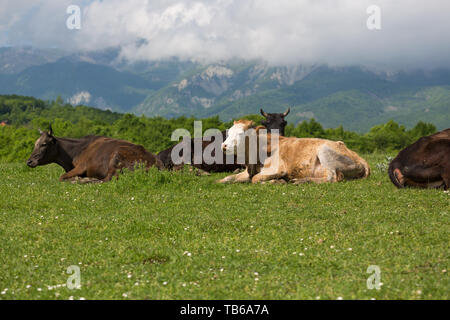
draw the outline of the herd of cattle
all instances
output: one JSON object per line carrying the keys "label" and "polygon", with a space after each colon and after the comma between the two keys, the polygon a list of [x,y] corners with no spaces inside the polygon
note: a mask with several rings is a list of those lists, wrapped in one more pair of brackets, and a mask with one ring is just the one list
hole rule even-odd
{"label": "herd of cattle", "polygon": [[[33,168],[40,165],[56,163],[65,169],[65,173],[60,177],[60,181],[101,182],[109,181],[124,168],[133,169],[137,163],[143,163],[147,169],[155,165],[158,169],[175,170],[188,163],[205,172],[226,172],[243,171],[221,179],[219,183],[236,182],[289,182],[296,183],[315,182],[320,183],[365,178],[369,176],[370,170],[368,163],[355,152],[347,148],[343,142],[316,138],[284,137],[285,119],[290,109],[283,113],[268,113],[260,110],[265,119],[260,127],[250,120],[236,120],[231,128],[222,132],[222,139],[202,140],[200,144],[203,150],[211,144],[217,144],[215,150],[221,150],[223,160],[210,164],[203,163],[195,164],[192,158],[185,163],[175,164],[172,160],[172,153],[174,146],[155,155],[140,146],[127,141],[97,136],[87,136],[79,139],[59,138],[54,136],[51,128],[45,132],[41,131],[27,165]],[[396,158],[390,163],[388,171],[391,180],[397,188],[412,187],[450,189],[450,128],[429,136],[423,137],[400,152]],[[252,135],[256,137],[258,153],[262,149],[267,156],[255,162],[250,161],[249,146],[248,142]],[[237,161],[237,150],[245,150],[244,162]],[[234,161],[228,164],[226,160],[227,155],[234,156]],[[195,145],[195,139],[190,139],[191,147]]]}

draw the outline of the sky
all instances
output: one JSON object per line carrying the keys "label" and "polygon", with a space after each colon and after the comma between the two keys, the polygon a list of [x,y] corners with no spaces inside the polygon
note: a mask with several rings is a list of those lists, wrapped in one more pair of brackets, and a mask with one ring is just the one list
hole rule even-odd
{"label": "sky", "polygon": [[[121,58],[131,61],[144,60],[153,60],[175,57],[185,60],[212,62],[236,58],[251,60],[260,59],[275,65],[320,64],[325,63],[333,66],[362,65],[385,70],[450,67],[450,1],[446,0],[236,0],[211,0],[205,1],[177,0],[3,0],[0,9],[0,46],[11,46],[58,47],[69,51],[98,50],[114,47],[120,48]],[[78,5],[80,9],[80,29],[68,29],[66,22],[72,16],[66,12],[69,5]],[[373,11],[367,11],[373,4],[379,8],[379,29],[368,29],[367,20],[374,22]]]}

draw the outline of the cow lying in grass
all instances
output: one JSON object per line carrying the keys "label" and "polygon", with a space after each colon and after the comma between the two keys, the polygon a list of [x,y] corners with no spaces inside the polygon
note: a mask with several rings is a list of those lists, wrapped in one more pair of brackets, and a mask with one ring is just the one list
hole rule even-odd
{"label": "cow lying in grass", "polygon": [[[200,163],[195,163],[194,159],[195,141],[200,140],[201,154],[203,154],[206,148],[211,144],[218,144],[219,147],[226,137],[226,131],[221,131],[222,139],[217,139],[220,141],[216,141],[215,137],[211,137],[210,140],[202,138],[195,138],[189,139],[186,143],[190,144],[191,155],[190,156],[190,163],[183,162],[179,164],[175,164],[172,158],[172,150],[177,147],[180,147],[183,143],[183,141],[169,148],[158,153],[157,157],[164,165],[167,170],[178,170],[182,168],[186,164],[192,164],[192,166],[200,170],[201,174],[212,172],[232,172],[238,169],[243,169],[243,166],[236,163],[234,160],[233,163],[226,163],[226,156],[221,153],[219,157],[223,158],[222,163],[213,163],[209,164],[204,161]],[[211,153],[211,157],[215,158],[215,147]],[[183,156],[183,150],[179,154],[182,159]]]}
{"label": "cow lying in grass", "polygon": [[443,187],[446,191],[450,188],[450,128],[435,134],[421,138],[411,145],[400,151],[396,158],[392,160],[389,166],[388,173],[391,180],[398,188],[410,187],[427,188],[439,188]]}
{"label": "cow lying in grass", "polygon": [[[227,163],[225,154],[220,151],[222,142],[225,140],[227,135],[226,130],[221,132],[222,135],[222,139],[217,139],[218,141],[213,137],[207,139],[205,138],[200,138],[190,139],[186,142],[190,144],[191,153],[190,162],[196,168],[205,172],[232,172],[238,169],[244,169],[242,165],[237,163],[236,157],[235,156],[232,163]],[[221,154],[217,157],[222,160],[222,163],[215,163],[209,164],[204,161],[200,163],[195,163],[194,158],[194,152],[195,148],[194,143],[197,140],[201,140],[199,144],[201,145],[201,153],[203,154],[206,148],[213,144],[216,145]],[[290,113],[290,107],[285,113],[267,113],[260,109],[261,114],[266,118],[261,123],[269,130],[278,130],[281,135],[284,135],[284,130],[287,123],[284,118]],[[172,150],[184,142],[179,143],[158,153],[157,157],[162,161],[166,169],[171,170],[177,170],[183,167],[184,163],[176,165],[172,160]],[[215,147],[211,154],[212,157],[215,158]]]}
{"label": "cow lying in grass", "polygon": [[53,136],[52,129],[47,132],[40,131],[40,136],[36,142],[33,152],[27,162],[27,165],[32,168],[43,164],[58,163],[67,172],[60,177],[60,181],[80,180],[80,182],[103,182],[110,181],[121,169],[126,168],[133,170],[136,164],[142,163],[147,168],[155,166],[162,170],[163,165],[154,155],[146,150],[142,146],[133,144],[127,141],[97,136],[87,136],[79,139],[59,138]]}
{"label": "cow lying in grass", "polygon": [[[222,147],[225,153],[237,154],[243,149],[246,167],[246,171],[217,181],[221,183],[234,182],[249,182],[256,183],[269,181],[276,182],[281,180],[294,183],[315,182],[319,183],[328,182],[336,182],[348,179],[356,179],[369,177],[370,169],[368,163],[354,152],[348,149],[342,141],[337,142],[323,139],[286,137],[263,132],[264,127],[254,128],[254,122],[247,120],[234,121],[233,127],[228,130],[228,136]],[[252,139],[257,144],[252,150]],[[263,159],[260,154],[268,154]]]}

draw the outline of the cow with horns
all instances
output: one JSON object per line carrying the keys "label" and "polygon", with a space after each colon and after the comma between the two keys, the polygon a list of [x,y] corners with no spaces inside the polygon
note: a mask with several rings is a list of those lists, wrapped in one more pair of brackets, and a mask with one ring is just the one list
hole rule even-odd
{"label": "cow with horns", "polygon": [[[211,156],[215,158],[215,149],[222,153],[218,156],[224,160],[220,163],[216,163],[208,164],[203,162],[199,163],[194,163],[194,153],[191,152],[190,164],[199,169],[205,172],[232,172],[238,169],[242,169],[245,167],[241,164],[238,164],[235,156],[232,163],[227,163],[225,154],[221,151],[221,145],[227,136],[227,130],[221,131],[222,139],[217,139],[218,141],[213,137],[211,139],[199,138],[190,139],[190,141],[184,141],[158,153],[157,157],[161,160],[167,170],[177,169],[181,168],[185,163],[175,165],[172,159],[172,150],[182,143],[191,143],[191,150],[194,150],[195,139],[201,139],[202,154],[207,147],[211,144],[216,144],[218,148],[214,148]],[[267,113],[260,109],[261,114],[266,118],[260,123],[270,131],[274,130],[278,130],[279,134],[284,135],[285,133],[284,129],[287,123],[284,118],[290,113],[290,107],[285,113]]]}

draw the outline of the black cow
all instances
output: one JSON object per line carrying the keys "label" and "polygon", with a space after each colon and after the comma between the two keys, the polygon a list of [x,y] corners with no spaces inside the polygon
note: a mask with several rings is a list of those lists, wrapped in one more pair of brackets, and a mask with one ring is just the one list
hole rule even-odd
{"label": "black cow", "polygon": [[290,107],[286,112],[282,113],[267,113],[262,110],[264,109],[260,109],[261,114],[267,119],[265,121],[264,119],[261,123],[267,130],[271,132],[271,130],[276,129],[278,129],[281,136],[285,136],[285,134],[284,130],[287,123],[284,118],[289,114],[290,110]]}
{"label": "black cow", "polygon": [[[203,160],[202,163],[196,164],[194,162],[194,145],[196,140],[200,139],[201,141],[202,154],[207,146],[215,142],[215,138],[213,136],[210,141],[205,140],[200,138],[189,139],[186,143],[190,143],[191,155],[190,160],[192,165],[197,168],[204,171],[209,172],[230,172],[240,169],[244,168],[243,165],[237,163],[237,159],[235,156],[231,164],[226,164],[226,157],[223,153],[220,147],[221,143],[226,139],[226,129],[220,133],[222,133],[222,141],[218,141],[219,148],[216,150],[220,150],[222,157],[222,164],[215,163],[211,164],[206,164]],[[184,142],[180,142],[180,143],[160,152],[157,156],[159,160],[163,163],[166,169],[170,170],[174,169],[177,170],[181,168],[184,164],[184,163],[176,165],[173,163],[171,155],[172,151],[176,146],[180,146]],[[211,152],[211,156],[215,156],[215,149]],[[183,152],[180,152],[180,157],[183,157]]]}
{"label": "black cow", "polygon": [[[207,172],[232,172],[236,170],[245,168],[245,166],[237,163],[237,158],[235,155],[232,164],[226,164],[226,157],[221,149],[222,142],[226,140],[226,129],[220,133],[222,133],[222,141],[215,142],[214,137],[211,141],[203,140],[201,141],[202,147],[202,153],[206,147],[212,143],[217,143],[218,145],[217,151],[219,149],[223,158],[222,164],[212,163],[214,164],[207,164],[203,162],[199,164],[194,164],[194,140],[200,138],[191,139],[187,143],[191,143],[191,164],[197,168]],[[280,135],[284,135],[284,129],[287,123],[284,119],[289,113],[290,109],[283,113],[265,113],[261,108],[261,113],[266,119],[261,122],[269,131],[275,129],[279,130]],[[160,152],[157,156],[168,170],[177,169],[183,165],[175,165],[172,160],[171,154],[173,149],[178,144]],[[212,156],[214,156],[216,152],[212,152]]]}
{"label": "black cow", "polygon": [[402,150],[392,161],[389,166],[388,173],[391,180],[398,188],[410,187],[429,188],[438,188],[443,187],[447,191],[450,187],[450,128],[435,134],[421,138],[411,145]]}

